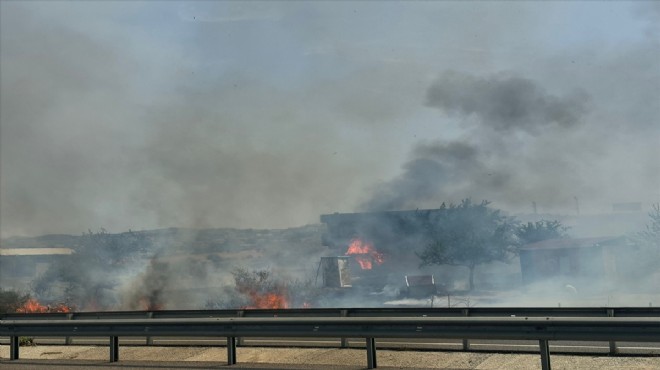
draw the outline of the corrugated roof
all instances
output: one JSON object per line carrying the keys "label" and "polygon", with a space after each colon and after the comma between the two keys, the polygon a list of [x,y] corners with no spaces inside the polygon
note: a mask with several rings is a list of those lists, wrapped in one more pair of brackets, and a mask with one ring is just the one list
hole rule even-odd
{"label": "corrugated roof", "polygon": [[594,238],[570,238],[550,239],[529,244],[521,247],[521,250],[558,249],[587,248],[599,246],[603,244],[608,244],[612,242],[623,240],[623,237],[596,237]]}
{"label": "corrugated roof", "polygon": [[51,255],[70,255],[74,253],[74,250],[69,248],[10,248],[6,249],[2,248],[4,249],[0,249],[0,256],[28,256]]}

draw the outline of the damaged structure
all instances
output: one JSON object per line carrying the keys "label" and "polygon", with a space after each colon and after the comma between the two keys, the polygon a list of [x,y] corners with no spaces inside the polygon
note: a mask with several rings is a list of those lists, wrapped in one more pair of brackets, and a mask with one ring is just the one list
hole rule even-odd
{"label": "damaged structure", "polygon": [[349,257],[345,256],[341,257],[321,257],[320,267],[322,270],[323,286],[327,288],[343,288],[352,287],[349,266]]}
{"label": "damaged structure", "polygon": [[582,281],[599,281],[606,285],[618,281],[628,268],[625,254],[630,252],[626,237],[599,237],[597,238],[566,238],[545,240],[529,244],[520,248],[520,260],[522,279],[524,285],[553,280],[560,280],[570,283]]}
{"label": "damaged structure", "polygon": [[[416,296],[423,291],[429,295],[434,293],[435,283],[431,274],[421,278],[416,278],[423,275],[419,270],[419,259],[416,254],[430,241],[428,224],[442,211],[435,209],[428,210],[398,211],[355,213],[338,213],[322,215],[319,219],[326,225],[327,231],[322,237],[322,244],[330,249],[330,253],[346,258],[352,281],[349,285],[376,291],[382,290],[386,284],[399,285],[407,293],[410,285]],[[408,275],[414,280],[412,284],[405,279]],[[324,275],[324,281],[335,279]],[[434,284],[423,284],[428,280]]]}

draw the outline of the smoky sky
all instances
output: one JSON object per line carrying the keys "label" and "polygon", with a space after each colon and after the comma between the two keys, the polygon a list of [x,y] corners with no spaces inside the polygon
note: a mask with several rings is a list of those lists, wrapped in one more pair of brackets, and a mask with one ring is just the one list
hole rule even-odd
{"label": "smoky sky", "polygon": [[301,2],[6,2],[0,2],[0,232],[2,236],[81,232],[103,228],[111,232],[169,227],[283,228],[318,222],[320,214],[368,209],[423,208],[468,197],[487,199],[507,210],[526,210],[531,202],[563,213],[577,195],[587,208],[627,201],[654,202],[660,195],[658,160],[660,73],[656,5],[621,3],[480,3],[426,2],[373,4],[369,2],[323,3]]}
{"label": "smoky sky", "polygon": [[421,202],[431,200],[441,203],[443,194],[448,191],[447,186],[462,186],[461,182],[469,178],[473,178],[474,172],[485,171],[480,161],[478,149],[466,143],[457,142],[449,143],[434,143],[419,145],[414,149],[413,158],[403,166],[403,175],[376,189],[373,197],[362,207],[368,210],[396,210],[413,208]]}
{"label": "smoky sky", "polygon": [[644,4],[635,10],[638,17],[649,22],[642,26],[647,37],[643,41],[625,46],[625,53],[600,50],[595,46],[573,51],[544,61],[541,71],[527,65],[518,71],[507,70],[478,74],[452,69],[440,72],[427,88],[424,105],[440,113],[437,124],[441,129],[454,124],[464,128],[463,135],[451,140],[429,140],[415,144],[399,175],[372,187],[373,193],[362,203],[361,210],[386,210],[436,207],[443,202],[456,202],[466,198],[493,200],[496,206],[524,212],[532,211],[531,203],[540,204],[542,212],[571,213],[577,199],[601,211],[606,211],[612,202],[644,200],[645,208],[660,198],[660,68],[653,60],[660,56],[657,41],[657,5]]}
{"label": "smoky sky", "polygon": [[[399,177],[376,188],[373,197],[363,204],[363,208],[369,210],[393,210],[414,208],[422,204],[432,207],[436,204],[472,197],[503,200],[510,204],[523,201],[535,202],[534,196],[539,188],[527,188],[527,184],[535,177],[547,183],[559,174],[550,172],[552,168],[565,166],[560,175],[564,180],[568,177],[579,178],[571,173],[571,162],[556,153],[545,152],[539,155],[547,155],[546,165],[526,164],[535,159],[522,157],[517,143],[507,137],[521,132],[527,141],[534,140],[535,136],[542,135],[546,127],[565,130],[581,124],[587,112],[587,103],[589,99],[585,92],[573,92],[561,96],[551,95],[532,80],[508,74],[480,77],[448,70],[443,74],[428,88],[426,105],[438,109],[456,119],[462,124],[475,126],[470,139],[451,141],[438,141],[418,144],[412,151],[412,159],[403,166],[403,172]],[[561,199],[552,199],[552,195],[541,198],[546,202],[562,203]]]}
{"label": "smoky sky", "polygon": [[[605,123],[594,121],[589,125],[590,96],[583,90],[575,90],[559,95],[549,94],[535,81],[508,73],[500,73],[489,76],[476,76],[448,70],[435,80],[428,89],[426,105],[439,110],[469,128],[469,135],[454,141],[435,140],[417,144],[410,155],[411,159],[403,165],[401,174],[393,179],[375,186],[371,197],[361,205],[361,209],[373,211],[436,207],[443,202],[456,202],[466,198],[489,200],[525,208],[525,204],[540,203],[548,210],[556,212],[557,206],[567,208],[579,195],[604,191],[588,180],[589,166],[601,164],[610,145],[609,141],[579,142],[592,132],[608,132],[614,136],[623,134],[614,129],[591,126]],[[652,188],[658,184],[658,165],[657,148],[652,145],[660,139],[654,136],[648,143],[647,169]],[[657,123],[658,115],[650,115],[627,127],[644,133],[649,123]],[[647,132],[658,134],[657,128]]]}
{"label": "smoky sky", "polygon": [[564,127],[570,127],[578,124],[587,110],[588,95],[583,91],[575,91],[562,96],[550,95],[544,89],[528,79],[515,76],[498,75],[481,78],[465,74],[446,72],[428,89],[426,105],[437,108],[453,116],[463,116],[475,115],[480,123],[501,131],[509,131],[519,129],[533,132],[538,127],[554,124]]}

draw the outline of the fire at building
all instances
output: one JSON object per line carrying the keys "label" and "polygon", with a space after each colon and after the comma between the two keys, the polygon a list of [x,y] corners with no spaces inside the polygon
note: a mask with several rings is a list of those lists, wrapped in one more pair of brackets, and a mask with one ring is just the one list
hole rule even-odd
{"label": "fire at building", "polygon": [[[356,213],[338,213],[322,215],[320,220],[327,226],[327,231],[322,237],[322,242],[336,257],[322,258],[323,276],[324,287],[350,288],[375,294],[391,289],[399,290],[399,295],[414,291],[418,296],[420,291],[429,296],[436,293],[434,277],[421,272],[419,266],[420,262],[416,252],[429,243],[430,235],[426,225],[441,210],[416,210],[412,211],[399,211]],[[410,283],[414,286],[419,284],[426,285],[425,289],[410,288]],[[412,279],[405,279],[410,274]]]}

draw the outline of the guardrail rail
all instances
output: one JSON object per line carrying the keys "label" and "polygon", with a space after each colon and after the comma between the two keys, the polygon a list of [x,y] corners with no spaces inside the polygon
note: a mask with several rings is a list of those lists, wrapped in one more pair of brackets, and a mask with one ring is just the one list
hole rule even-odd
{"label": "guardrail rail", "polygon": [[[3,315],[0,319],[0,336],[10,337],[10,359],[19,359],[19,336],[85,337],[100,336],[109,338],[110,362],[119,361],[119,337],[151,336],[178,337],[186,336],[225,337],[227,341],[227,352],[228,364],[235,364],[237,337],[298,337],[365,338],[368,369],[377,367],[376,338],[431,338],[464,339],[534,340],[539,342],[542,370],[551,370],[549,344],[550,340],[660,342],[660,317],[646,317],[636,316],[641,312],[628,311],[630,317],[612,317],[611,312],[606,311],[607,317],[541,316],[519,316],[510,312],[507,317],[470,317],[461,310],[461,315],[452,317],[443,316],[452,312],[437,310],[389,310],[359,309],[346,312],[338,311],[338,317],[330,317],[322,310],[302,310],[298,311],[280,310],[246,310],[241,318],[238,311],[225,311],[219,312],[207,311],[204,318],[192,317],[189,311],[164,311],[149,313],[141,312],[142,318],[135,318],[136,312],[94,313],[98,319],[88,316],[93,313],[78,313],[64,318],[48,314],[42,315]],[[203,311],[195,311],[193,316],[204,315]],[[231,312],[235,313],[234,317],[223,316]],[[564,315],[576,310],[565,309]],[[545,312],[541,309],[531,309],[539,313]]]}

